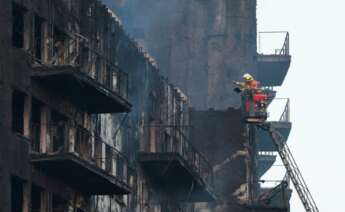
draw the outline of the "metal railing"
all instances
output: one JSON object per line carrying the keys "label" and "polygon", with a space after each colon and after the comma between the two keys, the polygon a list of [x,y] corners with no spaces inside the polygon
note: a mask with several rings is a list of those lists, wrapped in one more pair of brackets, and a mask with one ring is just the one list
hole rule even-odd
{"label": "metal railing", "polygon": [[280,121],[283,122],[290,122],[290,99],[287,99],[287,100],[283,113],[281,114]]}
{"label": "metal railing", "polygon": [[104,55],[92,48],[86,39],[76,38],[72,38],[66,35],[66,39],[62,41],[57,41],[53,43],[53,47],[49,49],[50,56],[44,60],[37,59],[33,53],[28,52],[31,58],[32,63],[36,66],[54,67],[63,66],[70,66],[78,69],[78,70],[99,83],[99,84],[104,86],[111,91],[116,93],[124,98],[128,98],[128,74],[120,69],[120,68]]}
{"label": "metal railing", "polygon": [[[263,181],[259,182],[264,184],[269,183],[274,184],[274,186],[270,187],[261,187],[261,192],[257,200],[259,204],[263,204],[270,207],[271,203],[273,207],[284,207],[282,208],[288,207],[289,203],[289,196],[287,195],[289,187],[289,185],[287,181],[283,180],[272,180],[270,181]],[[274,202],[272,201],[275,200]]]}
{"label": "metal railing", "polygon": [[[287,195],[290,188],[289,179],[288,175],[283,165],[274,165],[275,169],[274,170],[270,169],[271,173],[266,177],[269,177],[265,179],[261,179],[258,181],[259,185],[259,192],[257,196],[257,201],[259,204],[263,204],[269,206],[272,202],[273,198],[274,199],[276,200],[274,202],[282,207],[286,207],[288,206],[289,198]],[[278,155],[275,152],[274,155]]]}
{"label": "metal railing", "polygon": [[[65,122],[58,122],[60,123],[38,124],[31,124],[31,136],[32,146],[31,150],[33,154],[42,154],[55,155],[69,153],[73,154],[86,161],[96,166],[111,175],[117,178],[121,182],[129,186],[130,175],[127,173],[134,173],[131,166],[129,166],[128,158],[111,145],[103,141],[100,136],[80,126]],[[41,132],[47,132],[45,136],[46,141],[42,141],[41,136]],[[49,145],[43,150],[41,143],[44,142]]]}
{"label": "metal railing", "polygon": [[154,126],[149,126],[150,136],[147,148],[143,151],[151,153],[178,153],[193,170],[195,172],[204,180],[204,182],[213,187],[213,171],[212,166],[204,155],[197,150],[191,142],[190,144],[187,134],[189,130],[182,126],[162,125],[156,125]]}
{"label": "metal railing", "polygon": [[[271,55],[288,56],[290,53],[290,39],[289,32],[285,31],[263,31],[258,33],[258,53],[264,55]],[[267,48],[271,50],[263,50],[263,36],[265,35],[269,35],[272,37],[268,37],[264,40],[269,39],[270,42],[265,41],[267,42],[264,43],[270,43],[271,45],[275,45],[273,41],[279,39],[278,43],[279,42],[281,42],[281,35],[285,36],[284,38],[283,45],[282,47],[277,49],[277,48],[273,50],[275,52],[272,52],[272,48]],[[274,38],[271,36],[275,36]]]}
{"label": "metal railing", "polygon": [[286,122],[290,122],[290,99],[288,98],[275,98],[272,102],[268,108],[269,116],[268,120],[271,121]]}

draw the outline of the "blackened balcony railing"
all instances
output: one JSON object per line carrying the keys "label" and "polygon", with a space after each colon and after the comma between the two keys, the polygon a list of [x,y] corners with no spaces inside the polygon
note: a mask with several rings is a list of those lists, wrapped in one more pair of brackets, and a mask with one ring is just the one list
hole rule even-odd
{"label": "blackened balcony railing", "polygon": [[150,126],[150,137],[148,145],[145,149],[145,153],[176,153],[181,156],[184,160],[194,172],[198,174],[208,186],[213,187],[213,171],[212,166],[204,155],[196,149],[192,143],[190,143],[187,135],[189,130],[185,127],[177,126],[162,126],[158,125],[156,126]]}
{"label": "blackened balcony railing", "polygon": [[[101,137],[87,129],[80,126],[64,122],[59,123],[39,124],[31,124],[31,139],[32,143],[31,147],[32,155],[39,155],[41,158],[45,156],[49,157],[61,155],[72,154],[93,167],[97,167],[96,169],[110,176],[115,177],[117,182],[125,188],[129,187],[131,176],[127,173],[134,173],[131,166],[129,164],[127,157],[120,152],[114,147],[103,141]],[[44,134],[41,132],[47,132]]]}
{"label": "blackened balcony railing", "polygon": [[54,42],[54,47],[49,49],[50,55],[47,59],[38,59],[32,52],[28,51],[29,54],[34,67],[72,67],[88,76],[111,91],[116,93],[125,99],[128,99],[128,74],[122,70],[102,53],[91,47],[89,43],[85,39],[75,38],[71,38],[66,35],[66,39]]}

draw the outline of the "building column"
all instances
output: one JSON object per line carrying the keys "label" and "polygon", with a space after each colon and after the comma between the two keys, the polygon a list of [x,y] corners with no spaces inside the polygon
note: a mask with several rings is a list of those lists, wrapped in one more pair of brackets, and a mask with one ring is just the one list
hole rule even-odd
{"label": "building column", "polygon": [[50,149],[51,145],[49,130],[50,111],[48,107],[46,106],[42,106],[41,115],[41,125],[40,140],[41,144],[40,145],[40,152],[45,153],[49,152],[51,148]]}
{"label": "building column", "polygon": [[76,136],[77,131],[76,127],[67,127],[68,135],[67,151],[70,152],[75,152]]}
{"label": "building column", "polygon": [[50,193],[47,191],[42,191],[41,196],[41,208],[40,212],[49,212],[51,211],[50,204],[51,206],[50,199],[51,201]]}
{"label": "building column", "polygon": [[25,50],[31,50],[32,37],[31,35],[33,34],[32,29],[33,20],[32,17],[32,13],[29,11],[25,13],[24,18],[24,46],[23,46]]}
{"label": "building column", "polygon": [[31,138],[31,112],[32,102],[32,98],[31,96],[27,96],[25,97],[24,106],[24,136],[28,138]]}
{"label": "building column", "polygon": [[31,208],[31,183],[23,183],[23,212],[30,212]]}
{"label": "building column", "polygon": [[49,26],[47,21],[44,21],[42,24],[42,62],[44,63],[48,63],[49,61],[49,41],[50,43],[49,36]]}

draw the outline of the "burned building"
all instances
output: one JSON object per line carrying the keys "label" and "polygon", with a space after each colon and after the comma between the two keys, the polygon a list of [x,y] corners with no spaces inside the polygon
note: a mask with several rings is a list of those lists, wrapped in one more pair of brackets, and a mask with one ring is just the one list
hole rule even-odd
{"label": "burned building", "polygon": [[0,178],[2,194],[0,200],[0,211],[151,211],[170,206],[172,202],[185,202],[210,201],[215,199],[212,189],[212,167],[204,156],[189,142],[189,104],[188,99],[181,90],[171,84],[161,75],[153,58],[136,44],[124,30],[116,14],[100,2],[95,0],[63,1],[23,1],[7,0],[1,2],[1,27],[6,30],[1,33],[1,143]]}
{"label": "burned building", "polygon": [[[266,133],[258,130],[253,134],[249,133],[249,126],[244,124],[239,95],[234,93],[231,81],[239,79],[244,72],[252,72],[269,92],[271,101],[275,95],[273,87],[282,85],[290,63],[288,32],[279,50],[271,54],[257,54],[256,1],[145,0],[109,1],[87,0],[2,0],[0,4],[0,25],[3,30],[0,34],[0,139],[0,211],[48,212],[73,211],[183,212],[228,211],[289,211],[289,200],[291,192],[284,178],[278,186],[266,188],[260,187],[260,178],[273,164],[278,155]],[[288,103],[281,118],[273,122],[287,138],[290,127]]]}
{"label": "burned building", "polygon": [[238,80],[246,72],[256,74],[257,57],[256,48],[257,31],[256,26],[256,1],[220,0],[201,1],[197,0],[181,0],[163,1],[147,0],[143,1],[137,0],[127,0],[115,5],[114,1],[108,0],[109,5],[118,10],[125,27],[141,45],[145,46],[157,61],[164,75],[177,85],[190,97],[193,108],[205,110],[211,108],[224,110],[230,107],[240,107],[239,97],[232,92],[232,80]]}
{"label": "burned building", "polygon": [[[233,91],[233,80],[239,80],[244,73],[252,73],[269,95],[269,103],[273,102],[276,92],[274,88],[282,85],[289,68],[291,60],[289,49],[289,32],[258,32],[256,22],[256,1],[222,0],[201,1],[197,0],[182,0],[162,1],[148,0],[144,1],[136,0],[129,0],[118,2],[105,0],[109,6],[116,10],[123,21],[125,27],[140,45],[147,49],[157,61],[163,75],[183,90],[190,99],[192,108],[190,115],[192,126],[191,141],[211,162],[214,172],[215,191],[218,199],[213,203],[195,205],[195,211],[246,211],[250,210],[265,211],[289,211],[289,202],[291,191],[285,184],[286,179],[277,179],[271,186],[264,185],[262,177],[273,165],[278,155],[271,139],[267,133],[259,129],[254,134],[244,122],[240,96]],[[270,118],[283,135],[286,142],[291,126],[289,119],[289,100],[283,99],[280,118]],[[264,52],[260,51],[266,36],[280,36],[280,43],[274,49]]]}

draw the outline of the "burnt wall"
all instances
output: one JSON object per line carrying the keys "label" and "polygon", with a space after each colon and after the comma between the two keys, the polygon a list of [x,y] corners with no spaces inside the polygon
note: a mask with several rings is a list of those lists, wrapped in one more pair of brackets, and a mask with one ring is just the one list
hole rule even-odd
{"label": "burnt wall", "polygon": [[[209,158],[214,166],[216,191],[219,197],[216,203],[195,205],[198,211],[240,211],[244,210],[238,203],[245,194],[246,165],[245,160],[246,155],[240,110],[231,109],[222,111],[217,109],[239,106],[239,99],[232,91],[231,80],[239,79],[243,72],[255,72],[256,28],[255,10],[256,2],[247,0],[221,0],[217,1],[185,0],[160,1],[154,0],[124,0],[114,6],[115,10],[124,18],[123,23],[140,44],[145,46],[158,62],[161,71],[156,67],[151,57],[140,49],[123,30],[114,14],[110,14],[107,8],[92,0],[84,0],[74,1],[75,5],[56,4],[56,16],[60,18],[53,23],[45,1],[36,1],[37,5],[32,5],[30,1],[17,1],[39,14],[51,24],[56,24],[58,28],[72,35],[81,34],[89,39],[93,48],[103,54],[129,74],[129,99],[133,106],[131,115],[99,115],[94,119],[101,120],[102,136],[107,142],[120,148],[135,165],[136,156],[142,145],[148,142],[147,128],[152,118],[161,123],[168,123],[161,115],[172,117],[168,112],[162,112],[170,97],[161,90],[175,89],[160,73],[179,86],[191,97],[192,104],[198,109],[216,108],[217,110],[200,111],[195,109],[191,112],[194,129],[192,137],[194,145]],[[0,148],[0,187],[6,194],[4,198],[0,198],[0,210],[9,211],[10,189],[8,183],[12,173],[30,183],[32,177],[40,181],[47,181],[42,186],[54,190],[59,186],[63,189],[70,189],[53,178],[36,173],[32,176],[30,171],[37,171],[31,168],[29,161],[29,145],[27,139],[13,133],[10,128],[11,122],[11,95],[14,88],[37,97],[51,107],[57,107],[57,110],[67,113],[72,109],[78,110],[57,96],[51,95],[30,80],[31,66],[28,62],[26,49],[16,49],[11,47],[11,0],[0,1],[0,26],[5,30],[0,35],[1,48],[0,53],[0,133],[1,137]],[[152,190],[139,166],[137,166],[137,179],[134,183],[136,188],[133,195],[138,194],[136,202],[120,210],[127,211],[159,211],[157,206],[149,203]],[[94,209],[102,211],[116,210],[120,207],[115,198],[103,197],[93,197]],[[79,111],[80,116],[85,115],[84,111]]]}
{"label": "burnt wall", "polygon": [[0,211],[5,211],[10,209],[11,197],[3,194],[10,194],[11,184],[9,183],[12,175],[17,175],[22,180],[26,180],[30,179],[29,159],[28,154],[29,148],[29,144],[27,139],[20,135],[13,133],[11,127],[12,119],[11,115],[12,93],[12,87],[25,90],[29,87],[29,80],[27,79],[26,66],[25,64],[17,64],[15,60],[22,57],[8,57],[20,53],[10,48],[11,42],[11,10],[11,4],[7,1],[0,1],[0,26],[3,30],[0,34],[0,91],[0,161],[0,189],[2,192],[0,200]]}
{"label": "burnt wall", "polygon": [[239,204],[241,199],[245,198],[246,193],[246,150],[244,132],[244,126],[242,123],[241,110],[229,109],[225,111],[217,111],[213,110],[203,111],[191,110],[191,120],[193,127],[191,139],[195,146],[209,159],[213,166],[214,174],[215,192],[218,197],[217,201],[213,203],[196,205],[196,211],[247,211],[244,207]]}
{"label": "burnt wall", "polygon": [[[192,106],[197,109],[192,111],[193,139],[194,144],[209,158],[214,166],[216,191],[220,198],[215,204],[196,204],[197,211],[244,211],[248,209],[238,204],[246,199],[247,185],[247,166],[246,161],[247,153],[240,110],[226,109],[230,107],[238,108],[240,104],[239,96],[233,92],[232,81],[241,79],[243,73],[249,72],[255,75],[256,71],[256,1],[244,0],[211,0],[207,1],[193,0],[184,0],[162,1],[148,0],[144,1],[136,0],[126,0],[122,1],[104,1],[117,11],[123,22],[124,26],[137,41],[153,55],[164,76],[180,87],[189,96]],[[211,108],[216,110],[207,110]]]}
{"label": "burnt wall", "polygon": [[[32,185],[40,187],[47,195],[54,194],[72,203],[72,198],[77,197],[81,199],[83,210],[89,211],[160,211],[159,203],[151,204],[152,187],[147,181],[136,159],[137,154],[148,142],[148,128],[152,119],[159,124],[185,124],[174,122],[178,120],[185,120],[184,116],[177,117],[179,112],[186,114],[188,110],[187,101],[182,93],[164,77],[162,77],[151,56],[138,47],[136,43],[125,32],[115,14],[98,1],[92,0],[64,1],[42,1],[16,0],[16,4],[25,11],[25,16],[27,21],[24,25],[25,31],[25,46],[18,48],[12,46],[12,33],[13,21],[11,0],[7,0],[0,3],[0,26],[5,29],[0,34],[0,122],[0,190],[4,192],[0,199],[0,211],[11,211],[11,175],[22,180],[28,193]],[[57,179],[37,168],[34,168],[30,162],[30,145],[32,141],[31,129],[27,129],[26,135],[16,133],[11,129],[12,121],[12,94],[14,90],[18,90],[25,95],[29,103],[24,106],[30,115],[31,110],[30,106],[33,99],[39,101],[47,110],[57,112],[62,115],[93,132],[99,134],[105,142],[123,152],[129,159],[134,167],[137,174],[131,183],[133,193],[122,197],[85,195],[63,183],[63,179]],[[44,57],[53,58],[54,40],[58,40],[55,31],[59,31],[67,37],[63,38],[73,44],[67,49],[73,53],[78,52],[75,43],[88,42],[90,48],[99,56],[88,59],[94,64],[87,69],[93,74],[98,75],[103,66],[96,66],[92,58],[103,58],[116,65],[128,74],[128,98],[133,106],[131,114],[102,114],[92,115],[75,105],[58,92],[47,89],[31,78],[34,66],[48,63],[43,59],[38,64],[33,61],[31,56],[34,45],[33,20],[35,16],[39,16],[48,30],[44,31],[44,37],[43,48],[50,49]],[[24,206],[29,207],[30,193],[26,196]],[[32,118],[29,114],[24,121],[31,124]],[[180,109],[183,104],[183,109],[177,112],[177,105]]]}
{"label": "burnt wall", "polygon": [[[68,1],[51,1],[5,0],[0,2],[0,27],[3,29],[0,34],[0,152],[0,188],[2,192],[0,200],[0,211],[11,211],[11,179],[14,177],[24,184],[25,193],[25,201],[23,205],[28,211],[31,185],[39,186],[44,191],[56,194],[70,201],[75,195],[82,198],[86,196],[62,183],[63,179],[57,179],[33,167],[30,161],[31,132],[19,133],[14,132],[12,128],[13,119],[12,115],[13,107],[12,102],[13,90],[20,91],[28,102],[24,109],[30,111],[31,102],[33,98],[37,100],[45,106],[68,117],[79,124],[91,128],[90,119],[103,120],[101,135],[106,142],[121,149],[122,145],[124,131],[115,134],[124,115],[91,115],[71,103],[64,97],[41,86],[31,78],[33,71],[33,62],[29,56],[34,46],[33,37],[33,20],[35,15],[39,16],[50,29],[54,27],[73,37],[77,33],[87,37],[96,51],[112,60],[113,64],[117,63],[117,58],[115,54],[124,54],[128,51],[138,51],[132,41],[128,39],[118,22],[105,6],[96,1],[73,1],[73,5]],[[24,44],[23,48],[17,48],[12,45],[13,18],[12,13],[14,2],[25,10],[24,36]],[[118,211],[119,204],[111,197],[103,197],[105,207],[99,208],[109,211],[108,207]],[[49,29],[44,41],[48,48],[53,48],[52,41],[54,37]],[[116,47],[121,39],[124,44],[126,39],[133,44],[121,50]],[[87,196],[83,208],[88,209],[90,205],[89,196]],[[92,14],[86,13],[91,10]],[[129,68],[126,72],[131,71]],[[55,19],[52,17],[60,17]]]}
{"label": "burnt wall", "polygon": [[123,21],[125,27],[135,39],[150,52],[156,60],[163,74],[179,87],[190,97],[192,105],[196,108],[205,110],[209,108],[222,109],[239,106],[239,98],[233,94],[232,80],[239,80],[244,72],[256,73],[256,1],[248,0],[212,0],[208,1],[192,0],[180,0],[162,1],[150,0],[142,1],[138,0],[112,1],[107,0],[107,3],[118,12]]}

